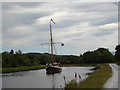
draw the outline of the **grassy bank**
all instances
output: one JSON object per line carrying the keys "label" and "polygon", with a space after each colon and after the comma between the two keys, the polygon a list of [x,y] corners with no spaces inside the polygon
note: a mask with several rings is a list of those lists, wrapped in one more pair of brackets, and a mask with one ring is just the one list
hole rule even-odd
{"label": "grassy bank", "polygon": [[[45,67],[45,65],[37,65],[35,66],[31,66],[23,67],[9,68],[3,68],[1,69],[0,67],[0,73],[2,70],[2,73],[9,73],[23,71],[27,71],[31,70],[44,69]],[[61,67],[65,67],[74,66],[95,66],[97,64],[62,64]]]}
{"label": "grassy bank", "polygon": [[[45,65],[38,65],[34,66],[22,67],[10,68],[2,68],[2,73],[7,73],[14,72],[25,71],[34,70],[41,69],[45,68]],[[1,70],[1,69],[0,68],[0,70]]]}
{"label": "grassy bank", "polygon": [[92,74],[90,75],[92,76],[90,76],[79,84],[78,85],[74,84],[77,83],[73,80],[70,82],[66,84],[66,88],[103,88],[103,87],[106,82],[112,75],[112,71],[111,67],[107,64],[101,64],[101,68]]}

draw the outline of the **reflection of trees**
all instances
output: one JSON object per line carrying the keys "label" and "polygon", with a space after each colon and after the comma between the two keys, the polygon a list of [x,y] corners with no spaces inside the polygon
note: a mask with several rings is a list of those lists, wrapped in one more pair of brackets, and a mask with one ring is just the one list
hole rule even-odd
{"label": "reflection of trees", "polygon": [[53,90],[54,90],[55,86],[55,78],[53,73],[52,76],[52,86]]}

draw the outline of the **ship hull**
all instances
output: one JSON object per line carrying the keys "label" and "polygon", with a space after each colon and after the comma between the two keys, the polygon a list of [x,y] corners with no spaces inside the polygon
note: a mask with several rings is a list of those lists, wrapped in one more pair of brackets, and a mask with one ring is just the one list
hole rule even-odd
{"label": "ship hull", "polygon": [[54,67],[46,67],[46,73],[49,74],[59,73],[63,70],[62,69],[61,67],[56,67],[52,66]]}

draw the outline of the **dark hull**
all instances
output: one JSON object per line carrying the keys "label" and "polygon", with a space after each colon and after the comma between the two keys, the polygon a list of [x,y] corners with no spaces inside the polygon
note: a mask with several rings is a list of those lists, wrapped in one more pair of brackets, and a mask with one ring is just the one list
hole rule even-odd
{"label": "dark hull", "polygon": [[46,73],[49,74],[60,73],[62,70],[62,68],[60,67],[46,67]]}

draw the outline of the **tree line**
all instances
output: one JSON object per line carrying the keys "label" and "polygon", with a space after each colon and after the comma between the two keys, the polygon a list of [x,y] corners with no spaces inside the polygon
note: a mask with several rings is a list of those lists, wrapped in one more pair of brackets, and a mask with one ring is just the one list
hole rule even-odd
{"label": "tree line", "polygon": [[84,53],[79,56],[69,55],[53,55],[46,53],[42,54],[44,53],[22,53],[22,51],[20,50],[16,52],[14,52],[14,50],[9,51],[11,52],[4,51],[6,52],[2,52],[2,67],[5,68],[15,67],[30,66],[44,64],[49,63],[53,60],[55,60],[61,63],[62,64],[88,64],[95,63],[93,64],[98,63],[107,63],[116,62],[120,62],[120,45],[117,45],[115,49],[116,51],[114,56],[112,53],[108,50],[110,49],[103,48],[99,48],[96,50],[92,51],[88,51]]}

